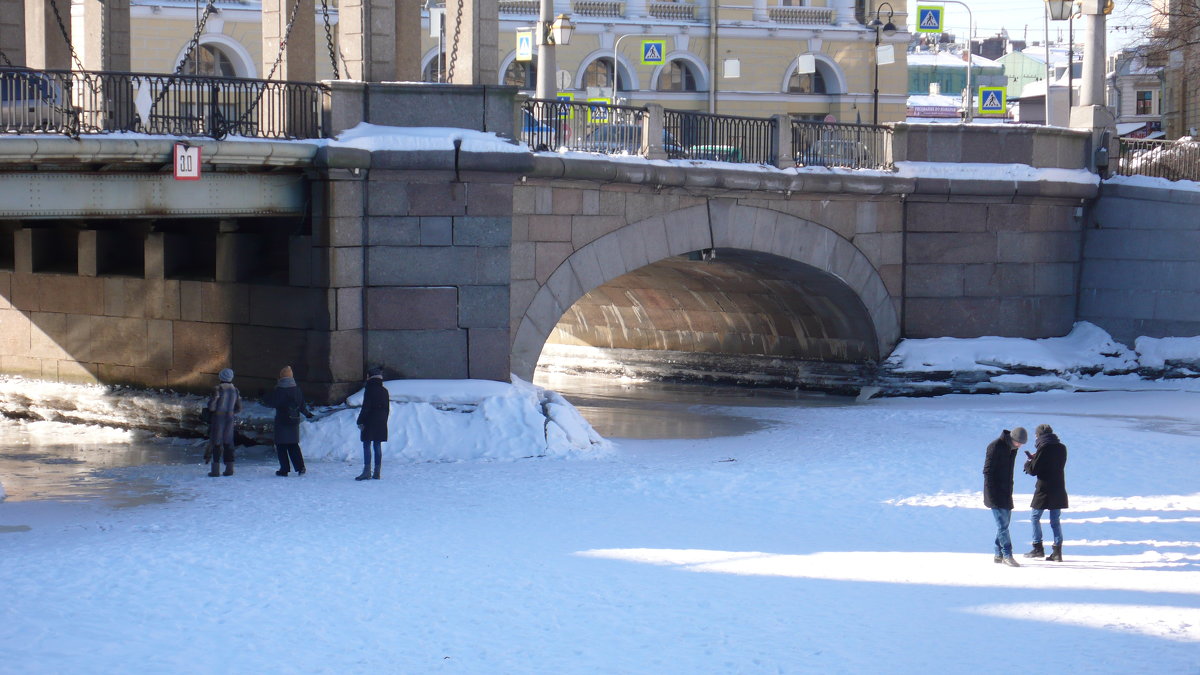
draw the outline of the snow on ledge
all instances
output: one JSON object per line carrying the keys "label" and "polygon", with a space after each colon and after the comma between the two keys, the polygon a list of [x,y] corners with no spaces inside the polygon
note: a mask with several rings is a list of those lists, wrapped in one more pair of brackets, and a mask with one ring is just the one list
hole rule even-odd
{"label": "snow on ledge", "polygon": [[961,180],[1007,180],[1017,182],[1037,182],[1044,181],[1090,185],[1099,185],[1100,180],[1098,175],[1084,169],[1036,168],[1026,164],[966,163],[917,162],[901,161],[895,163],[897,176],[905,178],[937,178]]}
{"label": "snow on ledge", "polygon": [[454,141],[460,141],[462,152],[483,153],[510,153],[527,154],[529,150],[493,133],[455,128],[433,127],[398,127],[377,125],[363,122],[339,134],[335,139],[327,141],[328,147],[341,147],[361,149],[373,152],[380,151],[454,151]]}

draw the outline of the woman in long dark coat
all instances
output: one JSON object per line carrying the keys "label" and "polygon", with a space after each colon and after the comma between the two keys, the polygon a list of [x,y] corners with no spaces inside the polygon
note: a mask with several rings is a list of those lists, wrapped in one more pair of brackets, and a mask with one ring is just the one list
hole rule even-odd
{"label": "woman in long dark coat", "polygon": [[299,475],[305,475],[306,469],[299,441],[299,427],[302,415],[310,419],[314,416],[305,405],[302,393],[296,383],[290,366],[285,366],[280,372],[276,388],[265,397],[265,405],[275,408],[274,427],[274,442],[280,467],[275,474],[279,476],[287,476],[293,466]]}
{"label": "woman in long dark coat", "polygon": [[[381,368],[373,367],[368,372],[368,378],[365,385],[363,401],[357,422],[363,447],[364,470],[355,480],[379,479],[382,454],[382,443],[388,441],[388,432],[387,425],[390,408],[389,396],[382,379],[383,373]],[[372,449],[374,456],[374,471],[371,463]]]}
{"label": "woman in long dark coat", "polygon": [[1045,559],[1053,561],[1062,561],[1061,552],[1063,539],[1060,521],[1061,509],[1068,508],[1069,504],[1065,483],[1065,466],[1067,459],[1067,450],[1048,424],[1040,424],[1035,430],[1037,450],[1029,458],[1025,465],[1025,472],[1038,478],[1031,504],[1032,512],[1033,548],[1025,557],[1038,558],[1045,556],[1040,518],[1047,509],[1050,514],[1050,524],[1054,539],[1052,553]]}

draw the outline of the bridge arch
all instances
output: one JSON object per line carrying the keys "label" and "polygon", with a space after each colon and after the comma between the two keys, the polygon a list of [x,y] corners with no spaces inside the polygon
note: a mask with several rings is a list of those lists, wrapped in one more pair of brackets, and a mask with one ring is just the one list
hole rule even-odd
{"label": "bridge arch", "polygon": [[[656,267],[669,276],[688,263],[679,256],[706,257],[696,252],[715,251],[715,261],[730,267],[741,282],[762,274],[766,283],[803,307],[812,321],[799,322],[821,334],[808,336],[814,341],[855,343],[830,359],[861,362],[885,356],[900,337],[900,324],[893,300],[872,262],[848,240],[821,224],[766,208],[737,204],[730,200],[714,200],[632,223],[583,245],[570,254],[541,285],[518,320],[511,353],[512,371],[521,378],[531,379],[546,342],[569,310],[595,290],[633,273],[651,274]],[[830,354],[827,344],[822,353]]]}

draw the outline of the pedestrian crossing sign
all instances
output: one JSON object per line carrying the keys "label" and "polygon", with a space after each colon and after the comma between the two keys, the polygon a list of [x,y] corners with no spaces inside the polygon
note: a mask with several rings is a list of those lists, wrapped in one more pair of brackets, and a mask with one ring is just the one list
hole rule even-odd
{"label": "pedestrian crossing sign", "polygon": [[642,65],[662,65],[666,62],[664,58],[665,52],[665,41],[659,40],[648,40],[642,42],[642,56],[641,61]]}
{"label": "pedestrian crossing sign", "polygon": [[[561,119],[573,119],[574,113],[574,106],[568,105],[556,106],[558,110],[557,116]],[[556,95],[556,100],[563,103],[568,104],[574,101],[574,94],[567,92],[558,92]]]}
{"label": "pedestrian crossing sign", "polygon": [[533,58],[533,29],[529,28],[518,28],[516,31],[516,53],[515,60],[522,62],[530,62]]}
{"label": "pedestrian crossing sign", "polygon": [[588,115],[587,123],[607,123],[610,121],[609,116],[609,108],[607,107],[610,102],[609,98],[588,98],[587,102],[591,104],[598,104],[596,105],[589,105],[587,109]]}
{"label": "pedestrian crossing sign", "polygon": [[944,7],[938,6],[918,5],[917,12],[917,18],[916,32],[921,33],[939,33],[943,32],[943,25]]}
{"label": "pedestrian crossing sign", "polygon": [[1007,111],[1006,98],[1006,87],[979,87],[979,103],[978,114],[1005,114]]}

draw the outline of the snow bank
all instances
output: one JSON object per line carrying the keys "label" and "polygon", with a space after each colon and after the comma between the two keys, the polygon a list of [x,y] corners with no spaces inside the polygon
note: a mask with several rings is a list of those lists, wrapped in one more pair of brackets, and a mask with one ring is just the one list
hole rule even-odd
{"label": "snow bank", "polygon": [[529,153],[527,148],[500,137],[493,133],[454,128],[428,127],[395,127],[361,123],[343,132],[334,140],[328,142],[328,146],[355,148],[373,151],[454,151],[454,142],[459,141],[462,152]]}
{"label": "snow bank", "polygon": [[1048,371],[1058,373],[1081,372],[1130,372],[1138,367],[1136,356],[1132,351],[1112,339],[1106,331],[1088,322],[1078,322],[1066,337],[1031,340],[1022,338],[986,337],[966,339],[954,338],[903,340],[886,362],[897,371],[921,372],[975,370],[981,369],[990,372],[1001,372],[1016,369]]}
{"label": "snow bank", "polygon": [[979,393],[1089,390],[1129,386],[1131,382],[1166,377],[1200,377],[1200,338],[1138,338],[1135,351],[1112,339],[1106,331],[1089,322],[1077,322],[1068,336],[1035,340],[1003,337],[910,339],[902,341],[880,368],[878,390],[869,393],[888,395],[930,395],[948,393]]}
{"label": "snow bank", "polygon": [[[538,456],[599,456],[611,448],[567,401],[555,393],[514,378],[514,384],[480,380],[396,380],[385,382],[391,403],[388,425],[389,440],[383,446],[384,457],[411,462],[422,461],[510,460]],[[306,457],[354,462],[363,456],[356,422],[363,395],[361,390],[347,399],[345,408],[337,409],[317,421],[301,424],[301,441]]]}
{"label": "snow bank", "polygon": [[1160,338],[1140,337],[1135,340],[1135,348],[1139,361],[1145,369],[1165,370],[1172,366],[1181,366],[1191,370],[1195,373],[1200,373],[1200,337],[1180,337]]}

